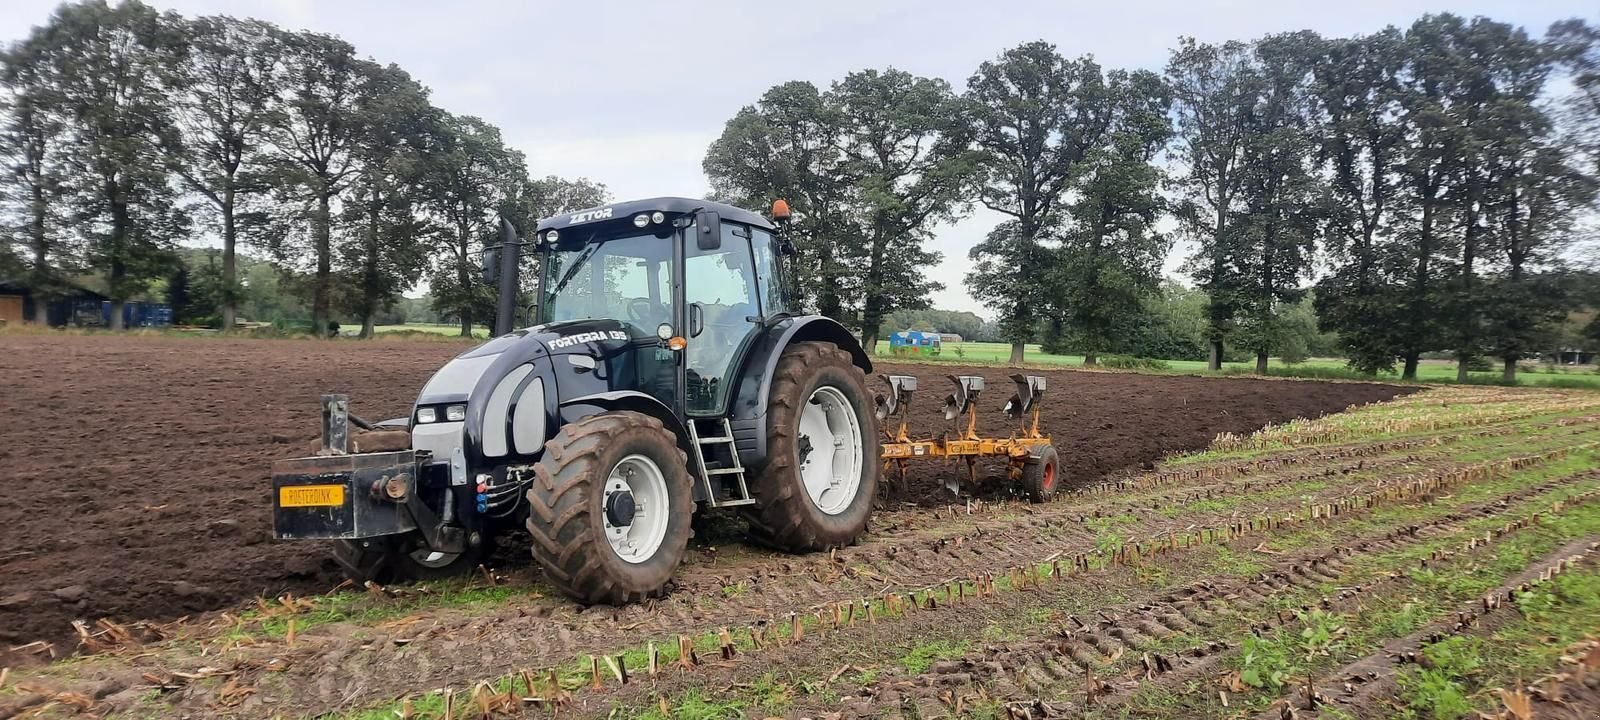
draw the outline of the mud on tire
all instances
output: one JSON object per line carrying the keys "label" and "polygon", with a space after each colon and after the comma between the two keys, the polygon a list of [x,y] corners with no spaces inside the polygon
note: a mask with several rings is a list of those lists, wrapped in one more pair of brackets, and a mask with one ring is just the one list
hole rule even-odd
{"label": "mud on tire", "polygon": [[[880,437],[864,372],[854,364],[850,353],[829,342],[798,342],[785,348],[773,376],[768,405],[768,461],[751,487],[758,503],[742,511],[750,523],[752,539],[782,549],[797,552],[826,550],[851,544],[865,531],[875,496],[880,467]],[[818,388],[827,385],[837,390],[853,408],[861,438],[862,449],[861,478],[854,497],[839,513],[824,513],[807,493],[800,471],[800,416],[806,402]]]}
{"label": "mud on tire", "polygon": [[[535,479],[527,494],[530,506],[527,525],[532,541],[532,555],[544,571],[545,578],[564,595],[584,604],[622,604],[661,594],[682,558],[691,533],[690,522],[694,508],[687,457],[660,420],[640,413],[622,411],[597,414],[565,425],[547,445],[543,457],[534,469]],[[669,504],[666,532],[658,550],[645,562],[631,563],[619,557],[606,538],[603,524],[605,484],[609,474],[623,459],[636,455],[646,456],[660,469],[666,483]]]}

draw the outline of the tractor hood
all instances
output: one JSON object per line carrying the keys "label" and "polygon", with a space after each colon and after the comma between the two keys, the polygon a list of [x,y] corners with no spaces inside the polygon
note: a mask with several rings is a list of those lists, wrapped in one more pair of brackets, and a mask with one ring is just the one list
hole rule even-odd
{"label": "tractor hood", "polygon": [[469,466],[533,455],[542,444],[545,429],[557,426],[558,396],[607,391],[614,383],[626,387],[635,382],[633,354],[643,342],[656,343],[659,339],[632,325],[611,318],[557,322],[517,330],[466,351],[439,368],[419,394],[415,408],[433,407],[433,417],[445,419],[451,406],[465,405],[464,421],[413,425],[414,449],[427,449],[439,458],[462,448]]}
{"label": "tractor hood", "polygon": [[[635,326],[612,319],[586,319],[545,324],[517,330],[470,349],[448,362],[436,372],[424,387],[417,400],[417,406],[456,403],[467,401],[480,381],[492,366],[504,364],[506,370],[541,355],[589,355],[603,361],[620,352],[631,342],[654,338]],[[520,359],[511,361],[500,356],[509,355]]]}

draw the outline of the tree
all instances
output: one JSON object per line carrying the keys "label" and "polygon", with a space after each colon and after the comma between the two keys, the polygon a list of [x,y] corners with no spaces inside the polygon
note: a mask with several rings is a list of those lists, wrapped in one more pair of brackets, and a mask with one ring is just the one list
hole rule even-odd
{"label": "tree", "polygon": [[1407,53],[1401,32],[1391,27],[1374,34],[1324,42],[1320,59],[1313,65],[1314,93],[1321,120],[1316,130],[1320,140],[1315,156],[1328,178],[1330,198],[1324,245],[1333,263],[1332,273],[1319,282],[1316,297],[1318,315],[1325,329],[1336,331],[1352,369],[1368,373],[1392,369],[1399,342],[1392,331],[1399,323],[1396,309],[1387,292],[1385,259],[1398,202],[1398,169],[1405,140],[1400,114],[1399,85]]}
{"label": "tree", "polygon": [[854,272],[860,229],[845,207],[855,181],[842,148],[846,125],[839,109],[810,82],[792,81],[771,87],[755,105],[745,107],[727,123],[721,136],[709,146],[703,167],[712,184],[714,196],[739,206],[762,207],[776,197],[789,201],[794,216],[788,232],[796,247],[793,275],[798,296],[822,314],[850,324],[854,322],[848,302],[859,295],[859,276]]}
{"label": "tree", "polygon": [[849,212],[860,219],[865,249],[862,293],[861,338],[870,353],[884,317],[895,309],[927,307],[929,293],[943,286],[927,279],[922,269],[938,262],[940,255],[923,247],[933,225],[958,218],[964,209],[962,198],[972,173],[960,106],[945,81],[918,77],[892,68],[885,71],[869,70],[852,73],[834,85],[829,94],[848,125],[843,149],[860,185],[852,189]]}
{"label": "tree", "polygon": [[494,302],[494,289],[476,281],[480,266],[475,257],[486,239],[498,236],[497,213],[511,212],[517,191],[528,182],[523,154],[505,146],[498,128],[478,118],[447,115],[443,119],[440,148],[429,155],[427,206],[443,227],[431,281],[436,311],[459,320],[461,337],[470,337],[474,320],[491,316]]}
{"label": "tree", "polygon": [[1534,141],[1526,144],[1522,152],[1502,156],[1502,163],[1491,173],[1491,183],[1498,191],[1488,210],[1503,237],[1502,247],[1505,272],[1492,289],[1488,333],[1491,351],[1503,360],[1503,379],[1509,383],[1515,381],[1517,362],[1527,353],[1545,345],[1544,341],[1566,317],[1568,309],[1559,283],[1533,272],[1554,263],[1570,232],[1577,212],[1594,202],[1596,195],[1595,179],[1568,166],[1562,146]]}
{"label": "tree", "polygon": [[1047,287],[1042,293],[1051,320],[1058,323],[1073,347],[1085,355],[1085,365],[1095,365],[1098,353],[1126,349],[1129,329],[1141,324],[1145,297],[1157,290],[1163,261],[1171,240],[1154,228],[1165,206],[1159,193],[1163,172],[1152,163],[1171,135],[1168,117],[1172,99],[1159,75],[1145,71],[1130,73],[1116,71],[1109,75],[1104,100],[1110,111],[1106,142],[1087,149],[1074,173],[1082,176],[1074,185],[1075,199],[1066,210],[1059,249],[1046,273]]}
{"label": "tree", "polygon": [[281,199],[296,211],[289,218],[281,218],[297,228],[280,235],[274,244],[282,255],[284,239],[299,239],[310,248],[313,261],[312,300],[312,331],[319,336],[327,334],[332,306],[333,282],[333,206],[345,191],[357,167],[353,152],[360,128],[355,116],[363,92],[378,67],[356,57],[353,46],[336,37],[312,33],[274,32],[284,68],[281,115],[270,131],[275,152],[273,182]]}
{"label": "tree", "polygon": [[1243,345],[1255,351],[1257,374],[1267,374],[1269,354],[1280,345],[1287,332],[1280,322],[1284,306],[1298,302],[1303,295],[1301,280],[1310,274],[1311,259],[1324,214],[1322,210],[1324,189],[1311,161],[1314,150],[1310,66],[1319,52],[1320,38],[1308,31],[1267,37],[1255,43],[1252,54],[1259,79],[1259,94],[1253,98],[1238,149],[1242,162],[1237,171],[1240,207],[1232,225],[1232,251],[1236,253],[1237,287]]}
{"label": "tree", "polygon": [[171,99],[179,132],[172,139],[178,141],[176,170],[184,185],[214,211],[223,244],[219,306],[221,328],[230,332],[234,325],[238,291],[236,285],[236,250],[239,237],[239,205],[249,197],[271,189],[264,176],[268,157],[265,143],[278,117],[283,67],[279,64],[280,35],[267,23],[218,16],[197,18],[183,26],[189,49],[178,68],[176,93]]}
{"label": "tree", "polygon": [[[61,201],[65,189],[64,178],[65,119],[53,101],[48,69],[40,57],[44,49],[39,37],[0,53],[0,86],[5,92],[0,101],[0,218],[17,216],[18,222],[0,225],[0,239],[4,239],[3,274],[17,273],[37,300],[50,300],[62,286],[62,272],[76,266],[80,250],[72,245],[63,228]],[[43,322],[44,302],[34,302],[28,322]]]}
{"label": "tree", "polygon": [[434,229],[420,213],[420,205],[425,198],[427,171],[424,158],[441,144],[440,112],[429,104],[426,91],[399,68],[391,65],[375,73],[358,103],[355,118],[357,131],[352,153],[355,168],[336,251],[355,291],[350,298],[352,310],[362,319],[361,338],[372,338],[378,314],[394,304],[404,290],[416,285],[427,263],[428,242]]}
{"label": "tree", "polygon": [[1170,57],[1165,75],[1173,93],[1177,142],[1174,154],[1181,169],[1174,182],[1180,197],[1176,210],[1181,231],[1200,246],[1186,267],[1208,297],[1209,368],[1220,370],[1226,336],[1231,332],[1242,298],[1245,272],[1238,249],[1239,235],[1231,223],[1241,211],[1245,141],[1251,130],[1249,122],[1260,90],[1260,77],[1253,67],[1249,45],[1232,41],[1219,45],[1200,44],[1192,38],[1182,38]]}
{"label": "tree", "polygon": [[171,310],[174,323],[184,323],[190,321],[192,314],[190,284],[190,273],[185,263],[178,262],[172,275],[167,279],[166,300]]}
{"label": "tree", "polygon": [[111,329],[122,330],[124,301],[145,290],[147,281],[165,274],[171,262],[170,248],[186,233],[186,217],[174,206],[175,194],[169,176],[172,125],[167,109],[174,69],[182,53],[177,15],[163,15],[135,0],[127,0],[113,7],[100,0],[60,6],[48,25],[37,29],[25,43],[38,51],[34,57],[49,75],[51,104],[74,126],[64,154],[71,174],[65,177],[77,215],[90,242],[89,263],[103,273],[111,303]]}
{"label": "tree", "polygon": [[998,311],[1000,326],[1011,346],[1010,363],[1021,363],[1047,295],[1054,261],[1042,242],[1060,221],[1063,198],[1077,178],[1085,159],[1103,145],[1112,123],[1113,101],[1099,66],[1089,57],[1067,60],[1050,44],[1039,40],[1005,51],[997,60],[984,62],[969,80],[963,104],[971,122],[981,204],[1008,218],[968,253],[974,264],[965,281],[973,295]]}

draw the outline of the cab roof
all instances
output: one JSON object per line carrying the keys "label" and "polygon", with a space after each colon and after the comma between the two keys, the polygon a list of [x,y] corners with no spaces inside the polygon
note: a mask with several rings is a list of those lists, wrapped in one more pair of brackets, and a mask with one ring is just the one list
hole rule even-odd
{"label": "cab roof", "polygon": [[768,219],[755,212],[708,200],[677,197],[659,197],[610,204],[546,218],[539,221],[536,232],[541,233],[553,229],[559,230],[574,226],[618,220],[627,220],[639,214],[659,211],[668,216],[668,220],[700,210],[717,212],[722,219],[771,230],[775,227]]}

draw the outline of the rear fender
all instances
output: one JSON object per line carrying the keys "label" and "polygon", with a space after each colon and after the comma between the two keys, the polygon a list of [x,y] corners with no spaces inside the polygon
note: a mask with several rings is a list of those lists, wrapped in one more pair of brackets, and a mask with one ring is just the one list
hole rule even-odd
{"label": "rear fender", "polygon": [[748,467],[762,467],[767,461],[767,413],[772,378],[783,351],[793,343],[811,341],[830,342],[851,353],[854,364],[870,375],[873,363],[856,338],[840,323],[826,316],[815,315],[797,317],[777,323],[759,338],[746,355],[731,413],[731,422],[741,462]]}

